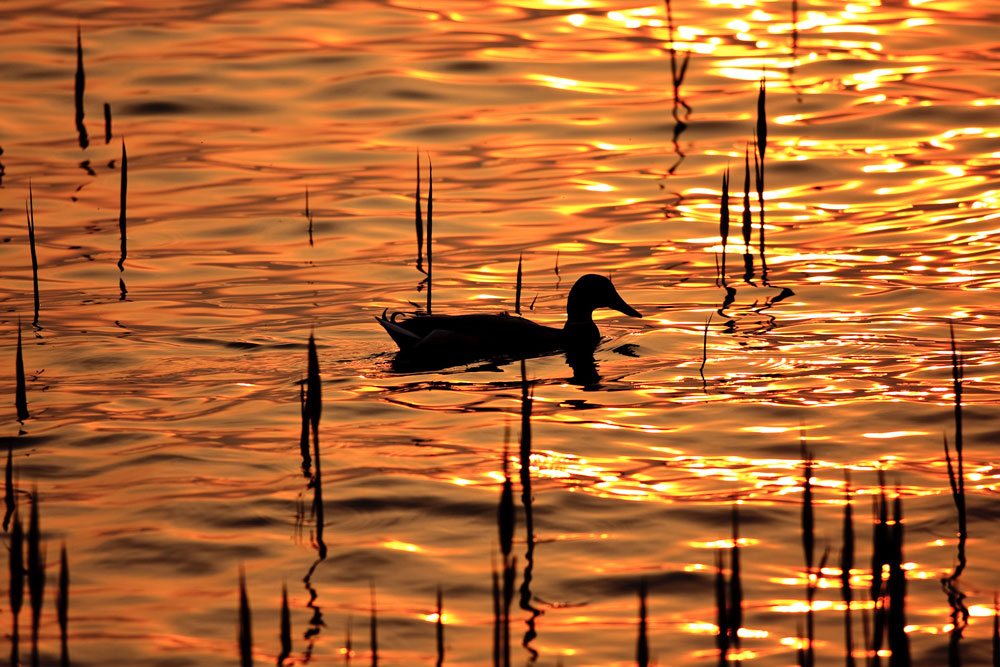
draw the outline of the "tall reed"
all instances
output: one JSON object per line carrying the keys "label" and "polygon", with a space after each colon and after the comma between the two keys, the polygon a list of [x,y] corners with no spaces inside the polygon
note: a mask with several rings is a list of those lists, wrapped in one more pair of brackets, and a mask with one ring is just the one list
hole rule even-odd
{"label": "tall reed", "polygon": [[26,208],[29,242],[32,269],[34,306],[33,326],[38,327],[40,304],[38,277],[38,264],[35,239],[35,222],[33,208],[33,193],[31,183],[29,179],[29,200]]}

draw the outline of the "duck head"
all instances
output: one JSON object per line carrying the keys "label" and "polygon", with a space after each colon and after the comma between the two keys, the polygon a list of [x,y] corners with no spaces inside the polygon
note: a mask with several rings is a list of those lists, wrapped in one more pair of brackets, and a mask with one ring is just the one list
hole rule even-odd
{"label": "duck head", "polygon": [[567,304],[567,326],[576,323],[592,323],[592,312],[598,308],[610,308],[632,317],[642,317],[640,313],[625,302],[608,278],[595,274],[587,274],[578,279],[569,293]]}

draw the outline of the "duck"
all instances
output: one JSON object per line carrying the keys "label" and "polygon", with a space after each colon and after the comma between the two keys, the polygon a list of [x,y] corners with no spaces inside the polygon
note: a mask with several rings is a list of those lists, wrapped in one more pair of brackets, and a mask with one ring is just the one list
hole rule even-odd
{"label": "duck", "polygon": [[593,319],[593,312],[599,308],[613,309],[631,317],[642,318],[641,313],[627,303],[618,293],[609,278],[596,274],[588,274],[579,278],[570,290],[567,300],[567,319],[562,329],[538,324],[521,316],[508,314],[421,315],[400,319],[400,313],[388,314],[388,309],[375,318],[399,348],[393,364],[398,367],[423,368],[441,368],[484,360],[497,360],[535,357],[562,351],[569,353],[592,352],[602,338]]}

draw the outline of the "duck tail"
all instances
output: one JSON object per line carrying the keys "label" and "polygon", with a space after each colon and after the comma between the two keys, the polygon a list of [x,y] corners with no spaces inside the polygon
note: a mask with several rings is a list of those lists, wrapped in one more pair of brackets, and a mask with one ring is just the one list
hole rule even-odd
{"label": "duck tail", "polygon": [[395,316],[400,313],[395,313],[387,317],[387,308],[381,316],[375,316],[375,318],[401,350],[406,349],[411,347],[419,341],[420,337],[399,325],[394,322]]}

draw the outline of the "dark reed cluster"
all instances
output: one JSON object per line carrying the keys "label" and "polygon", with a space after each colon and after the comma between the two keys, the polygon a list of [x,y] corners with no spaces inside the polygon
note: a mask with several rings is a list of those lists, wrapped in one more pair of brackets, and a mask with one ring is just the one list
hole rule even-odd
{"label": "dark reed cluster", "polygon": [[[12,446],[8,451],[5,480],[5,516],[3,524],[4,531],[9,533],[8,540],[9,602],[12,619],[10,666],[29,664],[33,667],[38,667],[42,662],[42,656],[39,650],[39,635],[46,582],[46,549],[42,541],[39,513],[39,495],[36,487],[28,496],[30,503],[30,515],[27,534],[21,522],[18,494],[13,481]],[[60,653],[59,666],[66,667],[70,666],[68,642],[69,574],[66,546],[62,544],[60,551],[58,586],[55,599],[56,613],[60,639]],[[30,663],[22,663],[19,616],[25,601],[25,585],[26,581],[31,618],[31,646]],[[55,664],[46,660],[45,664]]]}
{"label": "dark reed cluster", "polygon": [[[764,163],[767,144],[766,93],[765,80],[762,76],[759,86],[757,104],[757,116],[752,145],[754,149],[753,159],[754,175],[753,185],[758,197],[758,217],[759,255],[761,266],[761,281],[764,286],[769,285],[766,255],[764,185]],[[744,266],[743,281],[748,284],[755,285],[753,281],[756,274],[751,243],[753,227],[753,214],[750,201],[751,186],[750,153],[751,142],[745,148],[741,227],[744,249],[743,260]],[[718,284],[728,289],[728,276],[726,266],[726,250],[730,228],[729,194],[730,172],[728,166],[722,177],[722,189],[720,205],[720,235],[722,250],[721,262],[717,260]]]}

